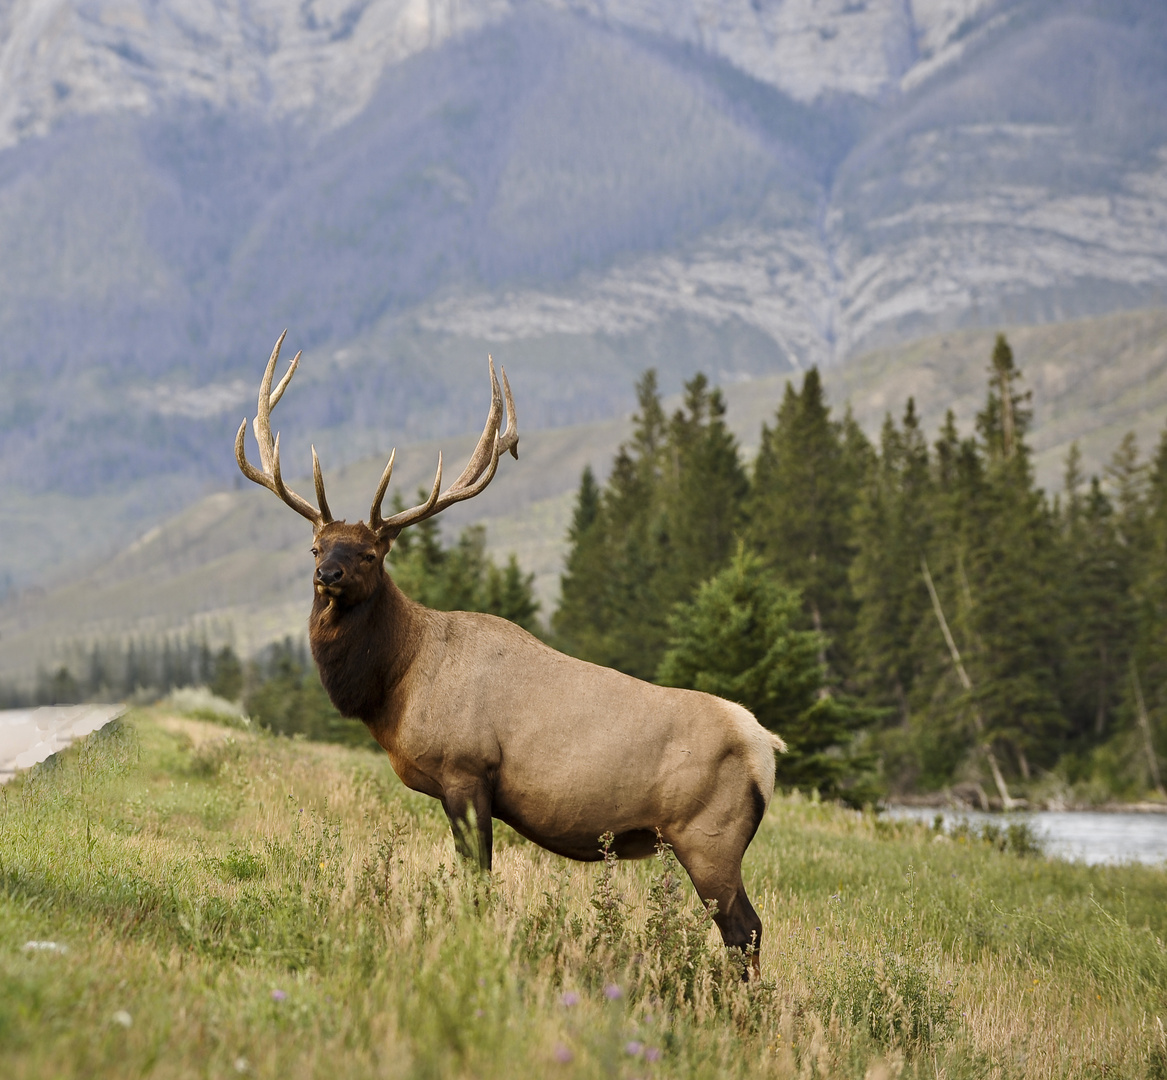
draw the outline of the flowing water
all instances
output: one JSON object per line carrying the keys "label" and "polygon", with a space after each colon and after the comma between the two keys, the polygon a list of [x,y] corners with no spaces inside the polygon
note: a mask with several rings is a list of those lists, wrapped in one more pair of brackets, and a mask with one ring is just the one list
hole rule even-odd
{"label": "flowing water", "polygon": [[894,806],[885,811],[890,818],[909,818],[931,823],[939,813],[947,830],[962,820],[976,826],[989,822],[1000,825],[1018,821],[1026,821],[1040,839],[1047,854],[1090,864],[1112,864],[1136,862],[1167,867],[1167,813],[1075,811],[1071,812],[1050,811],[1014,812],[1007,814],[989,814],[973,811],[955,811],[930,808]]}

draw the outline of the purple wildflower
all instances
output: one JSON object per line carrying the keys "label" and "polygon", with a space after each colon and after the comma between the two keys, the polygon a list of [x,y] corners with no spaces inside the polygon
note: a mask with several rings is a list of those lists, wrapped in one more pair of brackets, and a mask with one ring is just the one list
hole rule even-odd
{"label": "purple wildflower", "polygon": [[646,1061],[654,1063],[661,1059],[662,1053],[660,1048],[650,1047],[645,1050],[645,1057]]}
{"label": "purple wildflower", "polygon": [[553,1051],[553,1055],[556,1061],[561,1064],[568,1064],[573,1060],[574,1056],[571,1050],[564,1044],[560,1042],[555,1045]]}
{"label": "purple wildflower", "polygon": [[620,999],[623,995],[619,986],[615,984],[607,984],[604,989],[604,995],[608,1000],[613,1001]]}
{"label": "purple wildflower", "polygon": [[286,992],[280,989],[274,989],[271,993],[272,1000],[276,1002],[281,1002],[285,1000],[287,996]]}
{"label": "purple wildflower", "polygon": [[644,1048],[641,1042],[633,1040],[627,1043],[625,1047],[625,1052],[630,1056],[636,1056],[640,1054]]}
{"label": "purple wildflower", "polygon": [[578,994],[573,991],[569,991],[562,994],[560,1001],[561,1005],[565,1007],[571,1007],[577,1005],[580,999]]}

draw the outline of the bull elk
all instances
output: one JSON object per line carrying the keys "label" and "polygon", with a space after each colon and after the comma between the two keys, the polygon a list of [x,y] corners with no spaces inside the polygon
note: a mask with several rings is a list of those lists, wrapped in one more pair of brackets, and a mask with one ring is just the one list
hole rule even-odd
{"label": "bull elk", "polygon": [[[490,869],[494,817],[545,849],[578,861],[598,860],[600,835],[613,833],[612,850],[623,859],[651,855],[659,837],[671,846],[704,903],[716,905],[713,916],[727,947],[752,948],[756,972],[762,925],[744,890],[740,864],[773,796],[776,752],[786,747],[740,705],[700,692],[656,686],[557,652],[516,625],[488,614],[432,611],[402,594],[383,565],[401,531],[485,490],[505,452],[517,457],[518,432],[511,390],[504,369],[501,387],[490,360],[492,400],[485,427],[465,469],[443,492],[441,454],[428,499],[385,519],[381,509],[394,467],[394,450],[377,486],[367,524],[333,520],[315,447],[312,448],[317,509],[286,486],[281,474],[279,437],[271,438],[270,411],[282,397],[301,359],[299,352],[273,391],[273,379],[285,331],[274,347],[262,379],[254,427],[262,468],[251,466],[245,452],[246,418],[238,431],[235,454],[243,475],[273,492],[314,526],[314,600],[309,622],[310,645],[325,689],[340,714],[364,721],[406,786],[442,801],[459,853]],[[505,397],[507,424],[500,434]]]}

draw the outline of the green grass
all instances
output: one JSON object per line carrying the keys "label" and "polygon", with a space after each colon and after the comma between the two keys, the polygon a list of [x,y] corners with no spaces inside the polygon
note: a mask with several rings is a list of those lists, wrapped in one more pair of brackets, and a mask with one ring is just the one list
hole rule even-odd
{"label": "green grass", "polygon": [[1146,867],[1090,868],[1010,852],[974,836],[939,837],[925,826],[883,820],[794,797],[776,799],[747,857],[745,876],[765,926],[761,982],[745,986],[668,852],[640,864],[569,865],[499,828],[495,871],[488,880],[459,868],[439,804],[401,788],[384,759],[360,751],[232,730],[142,711],[0,789],[0,1067],[6,1077],[84,1076],[739,1077],[1167,1077],[1167,873]]}

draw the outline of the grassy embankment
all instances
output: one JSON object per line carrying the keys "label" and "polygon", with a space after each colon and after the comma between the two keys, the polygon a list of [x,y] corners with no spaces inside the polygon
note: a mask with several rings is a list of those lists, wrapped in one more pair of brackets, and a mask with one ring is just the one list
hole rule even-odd
{"label": "grassy embankment", "polygon": [[490,882],[452,868],[452,844],[438,803],[403,790],[381,755],[284,740],[140,712],[0,790],[0,1069],[6,1077],[131,1075],[382,1076],[834,1076],[1167,1077],[1167,873],[1149,868],[1086,868],[957,840],[796,798],[776,800],[747,858],[746,877],[766,927],[762,985],[741,986],[676,866],[665,859],[605,867],[570,865],[501,830]]}

